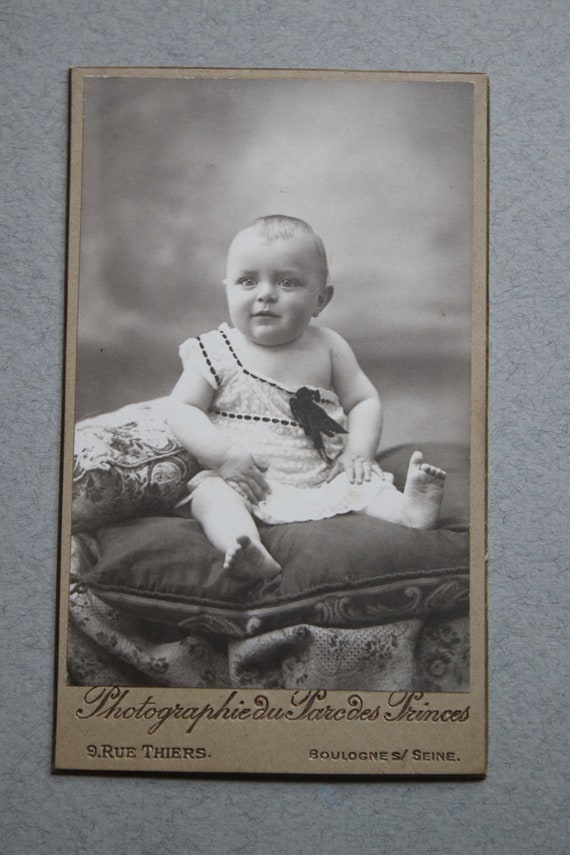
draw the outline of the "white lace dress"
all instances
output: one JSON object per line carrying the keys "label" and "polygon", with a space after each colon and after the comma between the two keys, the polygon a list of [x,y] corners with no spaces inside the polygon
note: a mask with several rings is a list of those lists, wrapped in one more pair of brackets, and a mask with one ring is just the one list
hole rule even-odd
{"label": "white lace dress", "polygon": [[[215,391],[209,412],[210,419],[219,429],[231,435],[232,443],[248,448],[253,454],[265,459],[269,465],[266,475],[271,491],[265,500],[251,507],[253,514],[266,523],[281,523],[322,519],[353,511],[363,511],[380,490],[393,488],[390,476],[373,475],[372,481],[359,485],[351,484],[343,472],[327,484],[332,465],[323,457],[292,414],[291,401],[298,391],[287,387],[244,366],[237,356],[233,342],[234,331],[225,323],[218,329],[185,341],[179,349],[184,367],[201,372]],[[318,405],[341,427],[346,427],[346,417],[335,392],[320,387]],[[345,434],[337,433],[330,437],[323,435],[324,454],[333,462],[343,451]],[[200,472],[190,483],[190,490],[206,476]]]}

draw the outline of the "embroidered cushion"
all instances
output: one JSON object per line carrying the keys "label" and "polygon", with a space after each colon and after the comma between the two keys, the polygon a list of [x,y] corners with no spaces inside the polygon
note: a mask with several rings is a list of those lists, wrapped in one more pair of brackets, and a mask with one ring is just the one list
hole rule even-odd
{"label": "embroidered cushion", "polygon": [[179,444],[166,423],[163,414],[164,400],[157,400],[128,406],[114,412],[77,423],[75,434],[72,513],[73,531],[78,532],[96,529],[107,523],[134,517],[170,513],[179,499],[186,494],[185,484],[199,469],[197,462]]}
{"label": "embroidered cushion", "polygon": [[[465,448],[422,445],[426,458],[449,471],[440,529],[420,531],[352,514],[314,522],[261,527],[262,540],[284,569],[280,577],[270,583],[251,583],[236,579],[222,569],[222,556],[208,543],[196,521],[172,517],[132,520],[99,531],[99,558],[94,568],[84,579],[95,594],[107,603],[147,619],[172,624],[189,631],[199,630],[231,637],[241,637],[299,623],[337,627],[378,624],[405,618],[466,611],[468,600],[468,455]],[[378,458],[384,469],[394,472],[396,485],[401,488],[413,446],[402,446]]]}

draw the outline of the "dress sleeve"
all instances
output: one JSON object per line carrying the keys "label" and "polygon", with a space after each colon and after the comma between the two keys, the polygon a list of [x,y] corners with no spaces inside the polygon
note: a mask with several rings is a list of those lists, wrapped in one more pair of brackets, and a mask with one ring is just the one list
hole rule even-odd
{"label": "dress sleeve", "polygon": [[179,354],[183,365],[184,371],[199,371],[207,381],[214,389],[218,389],[220,381],[219,377],[210,354],[207,350],[202,338],[198,336],[199,337],[187,339],[179,348]]}

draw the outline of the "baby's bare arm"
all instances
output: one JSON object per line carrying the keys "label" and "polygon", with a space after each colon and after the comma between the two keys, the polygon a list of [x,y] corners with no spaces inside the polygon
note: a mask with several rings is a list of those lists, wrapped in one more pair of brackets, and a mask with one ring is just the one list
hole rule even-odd
{"label": "baby's bare arm", "polygon": [[263,473],[267,468],[266,461],[252,455],[249,450],[231,443],[216,426],[211,423],[207,411],[213,397],[214,391],[199,371],[185,370],[171,394],[168,406],[167,420],[172,430],[184,447],[206,467],[217,470],[228,483],[234,483],[245,496],[254,503],[264,498],[268,491],[268,486]]}
{"label": "baby's bare arm", "polygon": [[211,468],[217,468],[224,460],[228,450],[228,445],[221,433],[211,422],[207,414],[208,409],[214,394],[214,390],[199,371],[186,369],[171,393],[167,415],[167,420],[171,428],[183,446],[195,456],[202,464]]}
{"label": "baby's bare arm", "polygon": [[380,471],[374,461],[378,448],[382,426],[382,410],[379,396],[374,386],[360,367],[352,350],[346,342],[335,333],[328,331],[331,348],[331,355],[333,386],[348,417],[348,434],[344,453],[339,461],[338,469],[345,469],[350,480],[359,483],[369,479],[374,468]]}

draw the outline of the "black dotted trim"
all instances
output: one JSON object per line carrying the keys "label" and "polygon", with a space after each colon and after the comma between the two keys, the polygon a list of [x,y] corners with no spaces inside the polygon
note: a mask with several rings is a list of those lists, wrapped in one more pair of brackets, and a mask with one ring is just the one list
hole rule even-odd
{"label": "black dotted trim", "polygon": [[[251,372],[243,366],[231,344],[227,336],[223,330],[219,330],[220,333],[231,354],[238,366],[246,375],[265,383],[273,387],[293,395],[297,393],[283,386]],[[327,403],[334,406],[336,402],[321,397],[320,400],[323,403]],[[282,422],[289,424],[298,424],[294,422]],[[263,420],[270,421],[274,421],[265,417]]]}
{"label": "black dotted trim", "polygon": [[214,409],[213,412],[220,416],[238,420],[260,422],[285,425],[286,426],[290,426],[299,427],[298,423],[290,420],[254,415],[229,412],[223,411],[218,409]]}
{"label": "black dotted trim", "polygon": [[217,386],[221,385],[220,384],[220,379],[215,370],[200,336],[198,336],[197,340],[201,350],[203,358],[204,358],[208,367],[216,382]]}

